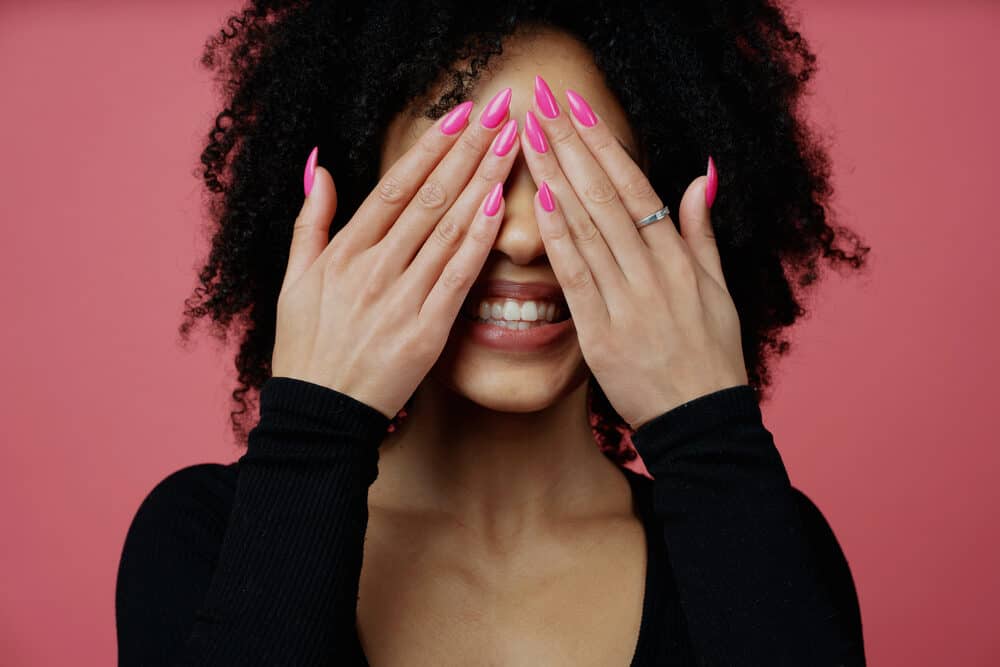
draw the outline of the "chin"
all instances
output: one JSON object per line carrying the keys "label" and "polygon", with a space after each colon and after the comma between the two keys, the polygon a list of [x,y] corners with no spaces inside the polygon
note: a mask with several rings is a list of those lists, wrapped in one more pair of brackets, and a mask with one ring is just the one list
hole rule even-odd
{"label": "chin", "polygon": [[528,354],[506,352],[485,348],[473,342],[454,338],[450,339],[438,361],[428,374],[429,378],[462,397],[484,408],[500,412],[524,413],[541,411],[555,404],[588,380],[589,370],[583,358],[577,339],[573,335],[566,343],[555,348]]}

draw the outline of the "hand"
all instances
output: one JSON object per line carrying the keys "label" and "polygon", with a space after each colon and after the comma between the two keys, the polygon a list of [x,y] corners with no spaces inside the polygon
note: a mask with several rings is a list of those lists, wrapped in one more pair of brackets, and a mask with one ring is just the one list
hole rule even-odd
{"label": "hand", "polygon": [[395,162],[345,226],[328,242],[329,228],[337,207],[333,177],[310,156],[306,177],[315,168],[311,189],[294,225],[289,258],[278,300],[272,375],[297,378],[335,389],[375,408],[390,419],[399,411],[439,357],[455,319],[494,242],[504,211],[502,188],[519,148],[516,121],[503,122],[509,109],[510,88],[495,96],[478,121],[463,130],[473,102],[464,102],[429,127],[415,144]]}
{"label": "hand", "polygon": [[[534,112],[525,123],[525,159],[539,189],[534,209],[547,255],[566,298],[586,362],[614,408],[635,430],[655,417],[683,403],[721,389],[748,383],[737,311],[726,286],[710,219],[710,203],[705,199],[706,177],[696,178],[688,188],[680,205],[680,234],[669,217],[637,230],[634,222],[664,207],[646,177],[608,128],[579,95],[567,90],[572,114],[561,112],[546,83],[537,77]],[[541,108],[558,110],[555,118],[547,118]]]}

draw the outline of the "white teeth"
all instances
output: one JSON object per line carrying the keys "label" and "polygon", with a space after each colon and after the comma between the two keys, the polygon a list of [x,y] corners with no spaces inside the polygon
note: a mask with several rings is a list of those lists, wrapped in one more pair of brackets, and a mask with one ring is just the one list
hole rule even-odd
{"label": "white teeth", "polygon": [[504,305],[503,312],[503,320],[516,321],[520,320],[520,313],[521,309],[518,303],[512,300],[507,300]]}
{"label": "white teeth", "polygon": [[520,320],[530,322],[538,320],[538,312],[537,314],[538,307],[534,301],[525,301],[520,308]]}
{"label": "white teeth", "polygon": [[486,320],[529,323],[533,322],[554,321],[560,314],[560,307],[552,302],[530,300],[520,301],[508,298],[501,300],[481,300],[477,307],[470,303],[466,308],[465,312],[472,317],[477,317],[481,320]]}

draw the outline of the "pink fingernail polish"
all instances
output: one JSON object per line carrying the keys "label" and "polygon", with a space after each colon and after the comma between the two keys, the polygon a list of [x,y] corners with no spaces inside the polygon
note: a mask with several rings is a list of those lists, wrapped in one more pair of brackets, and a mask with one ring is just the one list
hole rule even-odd
{"label": "pink fingernail polish", "polygon": [[496,94],[484,109],[480,117],[480,121],[483,126],[489,129],[495,128],[502,120],[507,113],[511,99],[512,93],[512,89],[508,87]]}
{"label": "pink fingernail polish", "polygon": [[590,106],[583,97],[571,89],[567,89],[566,93],[572,113],[580,123],[587,127],[593,127],[597,122],[597,118]]}
{"label": "pink fingernail polish", "polygon": [[503,196],[503,182],[496,184],[487,197],[484,203],[483,211],[486,215],[491,217],[495,215],[499,209]]}
{"label": "pink fingernail polish", "polygon": [[315,171],[318,159],[318,145],[312,149],[308,157],[304,171],[303,182],[305,196],[308,197],[312,189],[315,177]]}
{"label": "pink fingernail polish", "polygon": [[546,182],[542,181],[540,188],[538,190],[539,200],[544,210],[550,212],[555,209],[555,203],[551,192]]}
{"label": "pink fingernail polish", "polygon": [[545,153],[547,150],[547,142],[543,131],[536,116],[529,109],[526,114],[525,132],[533,149],[539,153]]}
{"label": "pink fingernail polish", "polygon": [[550,119],[556,118],[559,114],[559,108],[555,98],[548,85],[541,76],[536,75],[534,89],[536,102],[539,108],[546,117]]}
{"label": "pink fingernail polish", "polygon": [[711,208],[715,200],[718,187],[718,177],[716,167],[714,161],[710,155],[708,163],[707,178],[705,193],[706,203],[709,209]]}
{"label": "pink fingernail polish", "polygon": [[458,105],[446,114],[440,125],[440,130],[445,134],[452,135],[460,131],[464,126],[473,106],[473,102],[469,100]]}
{"label": "pink fingernail polish", "polygon": [[518,124],[516,119],[509,119],[495,140],[494,145],[494,153],[499,156],[505,156],[511,149],[517,137]]}

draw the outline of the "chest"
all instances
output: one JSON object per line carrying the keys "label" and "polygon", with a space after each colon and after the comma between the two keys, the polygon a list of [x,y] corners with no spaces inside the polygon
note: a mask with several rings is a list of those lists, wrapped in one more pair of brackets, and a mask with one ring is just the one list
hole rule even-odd
{"label": "chest", "polygon": [[642,523],[636,518],[609,520],[567,531],[565,535],[540,541],[499,558],[476,556],[479,552],[445,534],[402,527],[376,512],[371,512],[360,581],[358,608],[358,632],[371,667],[477,665],[502,667],[520,665],[628,667],[632,658],[640,630],[647,569],[647,545]]}

